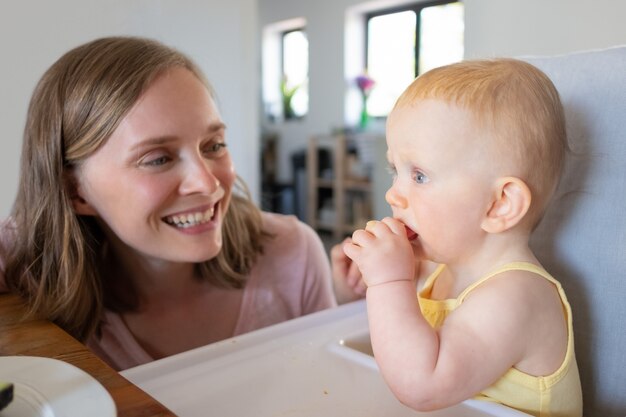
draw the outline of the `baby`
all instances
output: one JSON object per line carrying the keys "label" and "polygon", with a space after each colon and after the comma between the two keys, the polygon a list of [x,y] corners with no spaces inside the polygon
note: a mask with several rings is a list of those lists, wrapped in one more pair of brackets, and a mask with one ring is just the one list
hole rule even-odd
{"label": "baby", "polygon": [[536,416],[581,417],[582,397],[574,349],[571,310],[561,285],[543,269],[529,247],[529,236],[541,218],[559,180],[567,147],[564,116],[558,93],[547,76],[528,63],[510,58],[485,61],[467,61],[435,69],[417,78],[399,98],[387,121],[388,159],[395,178],[386,196],[394,217],[368,223],[365,230],[357,230],[343,246],[346,255],[358,265],[367,288],[366,297],[373,350],[384,379],[400,401],[419,411],[443,408],[473,397],[494,401]]}

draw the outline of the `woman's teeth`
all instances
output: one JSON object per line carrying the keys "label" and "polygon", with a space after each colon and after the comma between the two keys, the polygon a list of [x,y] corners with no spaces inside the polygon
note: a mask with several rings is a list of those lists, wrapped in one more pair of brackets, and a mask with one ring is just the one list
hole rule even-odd
{"label": "woman's teeth", "polygon": [[186,228],[205,223],[211,220],[214,214],[215,207],[213,207],[204,212],[200,212],[184,214],[180,215],[169,216],[164,219],[169,224],[181,228]]}

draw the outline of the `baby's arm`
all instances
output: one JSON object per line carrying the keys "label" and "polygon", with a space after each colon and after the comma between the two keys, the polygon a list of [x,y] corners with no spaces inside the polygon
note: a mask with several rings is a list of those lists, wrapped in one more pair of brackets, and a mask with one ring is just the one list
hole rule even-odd
{"label": "baby's arm", "polygon": [[[408,406],[423,411],[446,407],[472,397],[481,390],[490,385],[524,356],[528,312],[523,295],[513,302],[506,294],[502,295],[501,284],[478,290],[446,320],[445,325],[435,331],[422,316],[416,297],[416,288],[413,280],[414,264],[412,248],[406,237],[404,225],[393,219],[385,219],[366,229],[354,233],[353,244],[345,246],[346,254],[358,264],[368,285],[367,294],[368,316],[374,353],[384,378],[396,396]],[[516,293],[510,287],[505,293]]]}

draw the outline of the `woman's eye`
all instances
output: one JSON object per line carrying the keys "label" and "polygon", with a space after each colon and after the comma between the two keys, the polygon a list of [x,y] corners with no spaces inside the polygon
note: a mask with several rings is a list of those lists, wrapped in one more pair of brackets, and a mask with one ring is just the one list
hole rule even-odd
{"label": "woman's eye", "polygon": [[147,158],[141,161],[140,164],[144,166],[151,167],[158,167],[164,165],[170,161],[172,159],[167,156],[163,155],[158,157],[152,158]]}
{"label": "woman's eye", "polygon": [[212,143],[205,147],[205,153],[212,155],[221,155],[225,150],[227,145],[223,142],[214,142],[216,143]]}
{"label": "woman's eye", "polygon": [[414,179],[416,183],[421,184],[427,183],[429,180],[427,176],[423,173],[419,171],[416,171],[414,175]]}

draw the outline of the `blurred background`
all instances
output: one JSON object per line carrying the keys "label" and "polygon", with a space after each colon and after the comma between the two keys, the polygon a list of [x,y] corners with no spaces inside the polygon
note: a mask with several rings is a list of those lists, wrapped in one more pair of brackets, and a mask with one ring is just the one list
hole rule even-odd
{"label": "blurred background", "polygon": [[137,35],[155,38],[184,51],[196,60],[216,89],[237,171],[249,185],[255,200],[268,210],[295,214],[335,241],[366,219],[385,215],[384,192],[390,179],[384,172],[384,119],[397,96],[416,75],[432,67],[462,59],[503,56],[553,55],[626,44],[626,2],[611,0],[471,0],[459,1],[263,0],[7,0],[0,7],[0,126],[2,149],[0,153],[0,218],[8,216],[17,189],[19,157],[27,104],[37,80],[58,57],[71,48],[95,38],[112,35]]}

